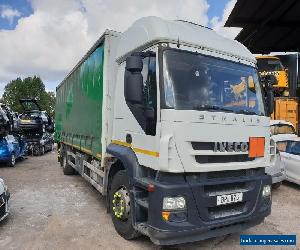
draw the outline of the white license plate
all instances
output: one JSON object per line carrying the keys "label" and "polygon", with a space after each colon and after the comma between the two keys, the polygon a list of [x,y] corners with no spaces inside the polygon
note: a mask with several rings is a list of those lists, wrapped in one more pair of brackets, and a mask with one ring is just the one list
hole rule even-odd
{"label": "white license plate", "polygon": [[243,198],[243,193],[239,192],[241,193],[237,193],[226,195],[221,195],[217,196],[217,205],[223,205],[233,203],[241,202]]}

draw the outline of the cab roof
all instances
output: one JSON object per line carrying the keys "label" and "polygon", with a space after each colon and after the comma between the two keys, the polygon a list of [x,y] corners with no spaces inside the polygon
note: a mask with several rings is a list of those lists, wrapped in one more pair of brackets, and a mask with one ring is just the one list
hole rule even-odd
{"label": "cab roof", "polygon": [[256,64],[255,58],[252,54],[245,46],[238,42],[224,37],[218,34],[214,30],[189,22],[180,20],[176,21],[171,21],[156,17],[145,17],[136,21],[128,30],[121,34],[117,56],[117,60],[120,61],[124,60],[127,55],[138,49],[145,49],[155,42],[164,42],[177,43],[179,39],[179,43],[212,51],[214,51],[222,55],[222,53],[228,55],[249,61]]}

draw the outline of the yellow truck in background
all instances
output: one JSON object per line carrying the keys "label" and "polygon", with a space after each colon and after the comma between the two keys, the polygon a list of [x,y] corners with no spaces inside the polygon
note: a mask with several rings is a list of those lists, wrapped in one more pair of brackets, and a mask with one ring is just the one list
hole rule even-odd
{"label": "yellow truck in background", "polygon": [[281,62],[279,58],[275,56],[267,56],[263,55],[265,56],[256,56],[257,63],[258,69],[260,76],[270,75],[274,75],[275,76],[277,80],[277,84],[274,85],[275,94],[278,96],[285,96],[285,97],[289,96],[289,89],[288,78],[287,69],[285,69]]}

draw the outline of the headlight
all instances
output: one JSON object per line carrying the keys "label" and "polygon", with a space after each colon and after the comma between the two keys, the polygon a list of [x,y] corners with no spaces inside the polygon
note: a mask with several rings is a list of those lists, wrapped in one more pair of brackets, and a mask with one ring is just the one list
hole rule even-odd
{"label": "headlight", "polygon": [[269,197],[271,194],[271,186],[269,185],[267,185],[263,187],[262,196],[265,197]]}
{"label": "headlight", "polygon": [[186,202],[184,197],[165,197],[163,200],[163,210],[181,210],[186,208]]}

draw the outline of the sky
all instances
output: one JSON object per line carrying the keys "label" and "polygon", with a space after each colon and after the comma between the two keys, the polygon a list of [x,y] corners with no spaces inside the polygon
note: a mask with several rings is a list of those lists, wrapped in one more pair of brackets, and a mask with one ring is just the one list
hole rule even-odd
{"label": "sky", "polygon": [[45,83],[47,90],[53,91],[60,82],[107,28],[119,31],[124,31],[137,19],[144,16],[158,16],[168,19],[183,19],[213,28],[217,32],[222,35],[233,39],[240,30],[236,28],[224,28],[223,26],[237,0],[135,0],[0,0],[0,96],[2,95],[5,85],[10,81],[19,77],[23,78],[28,76],[39,75]]}

